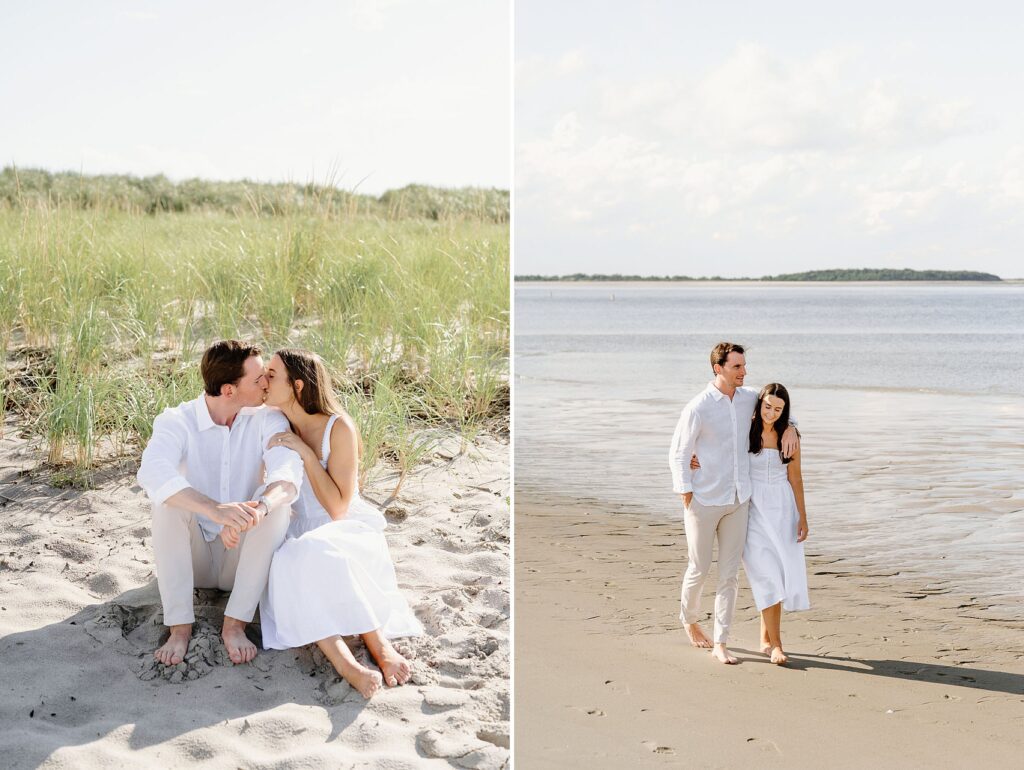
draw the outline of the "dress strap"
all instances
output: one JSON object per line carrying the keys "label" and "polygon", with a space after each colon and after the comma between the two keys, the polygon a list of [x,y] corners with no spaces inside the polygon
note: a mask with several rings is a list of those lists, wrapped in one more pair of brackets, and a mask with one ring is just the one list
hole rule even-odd
{"label": "dress strap", "polygon": [[331,415],[325,428],[322,442],[321,453],[321,460],[322,464],[326,465],[330,452],[330,437],[333,426],[339,415],[333,414],[335,415]]}

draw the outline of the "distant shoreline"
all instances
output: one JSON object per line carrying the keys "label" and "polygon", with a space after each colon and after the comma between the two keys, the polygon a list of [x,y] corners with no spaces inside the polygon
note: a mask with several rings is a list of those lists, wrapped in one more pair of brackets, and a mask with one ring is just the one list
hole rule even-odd
{"label": "distant shoreline", "polygon": [[811,271],[755,278],[749,277],[732,278],[717,276],[710,277],[674,276],[653,276],[610,274],[583,274],[579,273],[559,276],[541,275],[518,275],[513,279],[517,282],[753,282],[841,282],[918,281],[1003,282],[1002,278],[993,274],[975,271],[956,271],[893,269],[836,269]]}

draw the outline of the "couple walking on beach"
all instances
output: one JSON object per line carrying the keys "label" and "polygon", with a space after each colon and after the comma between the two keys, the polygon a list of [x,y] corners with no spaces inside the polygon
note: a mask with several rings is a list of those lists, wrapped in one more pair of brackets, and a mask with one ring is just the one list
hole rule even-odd
{"label": "couple walking on beach", "polygon": [[[716,660],[729,665],[739,662],[726,647],[738,592],[738,570],[742,559],[761,618],[760,650],[778,665],[788,662],[781,641],[781,612],[809,609],[803,546],[808,530],[800,465],[798,432],[790,422],[790,397],[780,383],[770,383],[759,392],[742,386],[746,373],[744,347],[723,341],[710,352],[714,380],[685,406],[676,427],[669,454],[674,491],[681,495],[685,507],[684,524],[688,548],[688,565],[682,582],[680,618],[693,646],[711,649]],[[712,563],[714,539],[718,539],[718,570],[712,643],[699,625],[701,592]]]}
{"label": "couple walking on beach", "polygon": [[[157,416],[136,477],[152,502],[152,533],[159,589],[170,637],[154,654],[159,662],[170,667],[185,660],[195,618],[193,588],[218,588],[229,592],[221,637],[233,664],[249,663],[258,652],[244,632],[259,605],[264,648],[284,649],[316,643],[340,674],[367,699],[383,685],[396,686],[411,678],[410,665],[388,639],[421,634],[423,629],[399,591],[383,530],[387,524],[381,512],[360,497],[358,488],[359,430],[332,392],[330,376],[319,357],[305,350],[279,349],[265,367],[259,347],[230,339],[210,346],[200,362],[205,393]],[[359,664],[342,637],[359,634],[381,671]]]}

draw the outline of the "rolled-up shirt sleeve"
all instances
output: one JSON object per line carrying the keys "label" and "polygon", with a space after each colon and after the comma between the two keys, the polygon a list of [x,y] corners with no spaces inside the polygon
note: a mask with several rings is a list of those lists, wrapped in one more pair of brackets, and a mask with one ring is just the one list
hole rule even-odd
{"label": "rolled-up shirt sleeve", "polygon": [[180,470],[188,445],[187,429],[176,416],[165,412],[154,420],[152,435],[143,453],[136,479],[153,503],[162,503],[181,490],[191,486]]}
{"label": "rolled-up shirt sleeve", "polygon": [[263,460],[266,473],[263,483],[268,486],[274,482],[285,481],[293,484],[297,494],[300,489],[303,478],[303,462],[298,453],[282,445],[267,449],[268,440],[275,434],[289,430],[289,423],[282,413],[276,411],[268,414],[263,423],[261,439],[263,450]]}
{"label": "rolled-up shirt sleeve", "polygon": [[695,409],[687,407],[682,413],[675,429],[669,453],[669,465],[672,473],[674,493],[684,494],[693,491],[690,463],[700,426],[700,417]]}

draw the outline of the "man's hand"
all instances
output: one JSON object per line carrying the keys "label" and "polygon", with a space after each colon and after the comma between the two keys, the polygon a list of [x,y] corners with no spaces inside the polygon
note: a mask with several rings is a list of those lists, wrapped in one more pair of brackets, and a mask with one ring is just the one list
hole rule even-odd
{"label": "man's hand", "polygon": [[227,527],[232,527],[240,531],[245,531],[253,525],[258,514],[252,502],[226,503],[218,504],[214,510],[209,514],[209,518],[215,523]]}
{"label": "man's hand", "polygon": [[692,500],[693,492],[688,492],[686,493],[682,493],[681,496],[682,499],[686,508],[689,508]]}
{"label": "man's hand", "polygon": [[795,427],[790,424],[782,435],[781,447],[784,458],[789,458],[793,456],[799,448],[799,435]]}
{"label": "man's hand", "polygon": [[238,530],[232,527],[226,526],[220,531],[220,537],[226,549],[231,549],[236,548],[240,543],[240,534]]}

